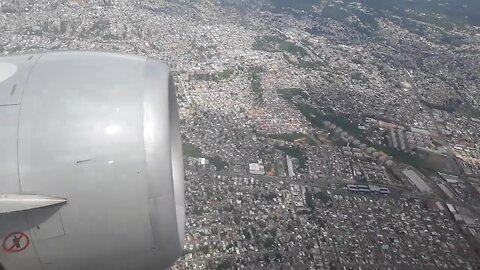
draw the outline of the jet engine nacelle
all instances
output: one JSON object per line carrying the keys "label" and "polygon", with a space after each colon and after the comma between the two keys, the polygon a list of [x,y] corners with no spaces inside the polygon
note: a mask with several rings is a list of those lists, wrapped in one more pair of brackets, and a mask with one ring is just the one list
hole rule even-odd
{"label": "jet engine nacelle", "polygon": [[0,269],[10,270],[159,269],[169,267],[181,254],[183,249],[185,216],[184,195],[184,177],[180,131],[174,84],[168,67],[158,61],[142,57],[100,52],[60,52],[52,53],[15,55],[0,58]]}

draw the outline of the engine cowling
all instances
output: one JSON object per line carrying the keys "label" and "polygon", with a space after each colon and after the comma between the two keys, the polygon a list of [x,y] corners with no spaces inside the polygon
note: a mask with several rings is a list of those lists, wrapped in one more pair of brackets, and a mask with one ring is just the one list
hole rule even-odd
{"label": "engine cowling", "polygon": [[182,149],[174,84],[168,67],[161,62],[143,57],[120,54],[93,52],[58,52],[0,57],[0,198],[0,262],[6,270],[119,269],[159,269],[169,267],[181,254],[183,249],[185,216]]}

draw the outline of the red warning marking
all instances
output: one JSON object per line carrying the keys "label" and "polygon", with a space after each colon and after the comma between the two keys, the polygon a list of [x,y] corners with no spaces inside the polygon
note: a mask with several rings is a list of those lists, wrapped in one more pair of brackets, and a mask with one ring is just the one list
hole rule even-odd
{"label": "red warning marking", "polygon": [[30,241],[29,237],[24,233],[20,232],[15,232],[10,234],[4,238],[2,246],[5,251],[12,253],[20,252],[28,248]]}

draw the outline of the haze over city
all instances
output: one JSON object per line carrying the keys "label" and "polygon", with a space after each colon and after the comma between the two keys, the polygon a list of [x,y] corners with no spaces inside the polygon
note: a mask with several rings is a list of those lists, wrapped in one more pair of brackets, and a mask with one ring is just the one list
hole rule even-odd
{"label": "haze over city", "polygon": [[170,269],[480,269],[480,2],[475,0],[358,0],[134,0],[14,0],[0,2],[0,54],[7,55],[30,52],[77,50],[121,52],[163,60],[171,68],[177,90],[185,169],[186,230],[184,254]]}

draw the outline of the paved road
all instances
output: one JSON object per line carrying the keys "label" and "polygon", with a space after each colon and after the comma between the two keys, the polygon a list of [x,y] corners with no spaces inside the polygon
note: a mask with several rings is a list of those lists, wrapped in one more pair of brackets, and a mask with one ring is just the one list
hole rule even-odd
{"label": "paved road", "polygon": [[[285,177],[258,175],[246,174],[229,172],[225,171],[221,171],[213,172],[208,170],[200,169],[195,168],[194,170],[201,173],[211,174],[225,176],[229,177],[248,178],[252,178],[263,181],[275,182],[279,182],[298,185],[302,185],[310,187],[324,188],[328,185],[336,185],[342,187],[352,183],[351,181],[344,179],[328,179],[328,177],[321,177],[317,179],[294,179]],[[382,184],[381,186],[389,188],[392,193],[391,197],[397,198],[401,197],[423,199],[433,199],[443,201],[440,197],[435,194],[431,193],[421,193],[413,192],[409,191],[406,187],[397,185],[386,184]],[[337,191],[338,194],[352,194],[345,190],[339,189]]]}

